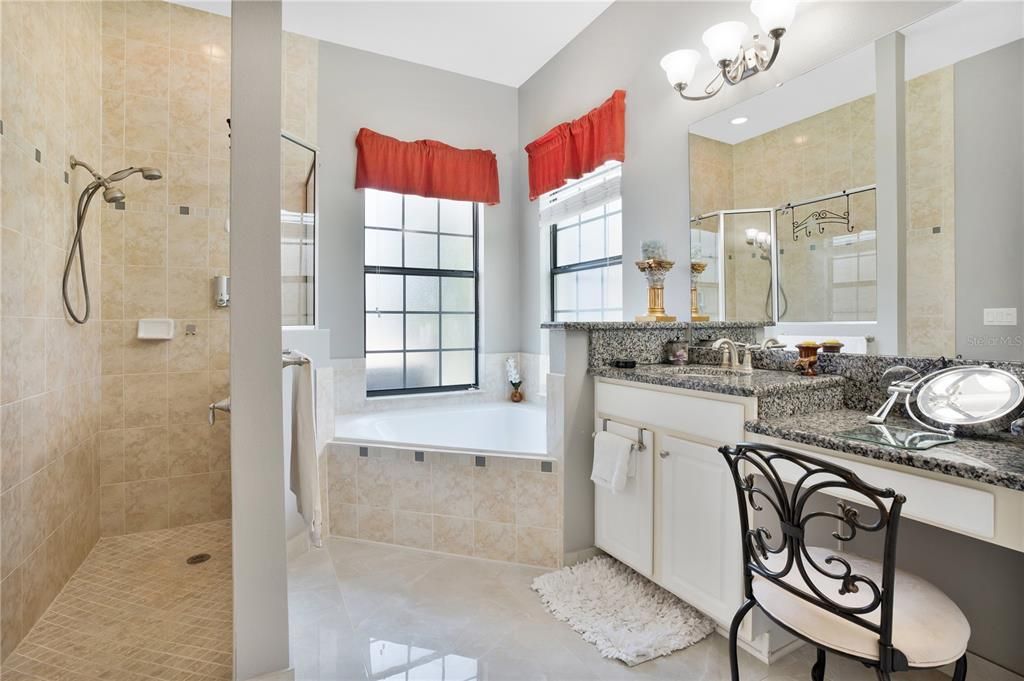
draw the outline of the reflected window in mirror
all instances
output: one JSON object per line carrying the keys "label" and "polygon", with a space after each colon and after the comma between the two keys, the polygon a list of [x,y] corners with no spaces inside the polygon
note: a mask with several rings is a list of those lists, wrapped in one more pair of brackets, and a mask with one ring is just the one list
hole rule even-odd
{"label": "reflected window in mirror", "polygon": [[282,326],[315,326],[316,216],[317,152],[315,148],[291,136],[281,134],[281,284]]}
{"label": "reflected window in mirror", "polygon": [[595,171],[540,198],[540,224],[550,242],[550,308],[552,321],[620,321],[622,317],[622,236],[621,163],[611,161]]}

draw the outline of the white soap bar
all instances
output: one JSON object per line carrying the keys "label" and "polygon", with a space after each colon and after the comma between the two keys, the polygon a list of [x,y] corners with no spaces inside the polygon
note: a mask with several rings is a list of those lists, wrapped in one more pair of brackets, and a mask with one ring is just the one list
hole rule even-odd
{"label": "white soap bar", "polygon": [[174,334],[174,320],[170,319],[139,319],[138,323],[137,338],[147,340],[169,340],[173,338]]}

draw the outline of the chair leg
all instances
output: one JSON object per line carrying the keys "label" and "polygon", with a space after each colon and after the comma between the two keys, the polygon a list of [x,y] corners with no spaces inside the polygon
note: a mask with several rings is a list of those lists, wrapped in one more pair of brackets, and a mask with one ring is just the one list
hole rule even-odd
{"label": "chair leg", "polygon": [[743,619],[749,610],[755,605],[755,601],[751,598],[746,600],[740,607],[735,614],[730,627],[729,636],[729,653],[731,681],[740,681],[739,676],[737,643],[739,627]]}
{"label": "chair leg", "polygon": [[883,670],[879,667],[875,667],[876,674],[878,681],[892,681],[889,673]]}
{"label": "chair leg", "polygon": [[967,674],[967,655],[965,651],[963,656],[957,660],[952,678],[952,681],[965,681]]}
{"label": "chair leg", "polygon": [[825,676],[826,654],[824,649],[818,647],[817,652],[817,659],[811,670],[811,677],[812,681],[825,681]]}

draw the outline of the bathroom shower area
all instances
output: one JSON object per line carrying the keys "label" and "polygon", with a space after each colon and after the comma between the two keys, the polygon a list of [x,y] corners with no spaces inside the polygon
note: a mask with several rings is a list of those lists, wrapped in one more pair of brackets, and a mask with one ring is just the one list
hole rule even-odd
{"label": "bathroom shower area", "polygon": [[[0,4],[0,127],[2,210],[0,281],[0,652],[4,679],[116,679],[169,678],[224,679],[232,678],[232,620],[230,416],[209,420],[209,404],[229,394],[229,307],[217,304],[215,280],[229,274],[230,18],[165,2],[13,2]],[[304,140],[315,132],[315,42],[287,35],[283,46],[283,126]]]}

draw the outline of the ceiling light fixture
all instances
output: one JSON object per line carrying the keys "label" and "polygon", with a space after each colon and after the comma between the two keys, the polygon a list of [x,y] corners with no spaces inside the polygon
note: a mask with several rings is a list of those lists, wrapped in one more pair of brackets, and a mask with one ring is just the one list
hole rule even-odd
{"label": "ceiling light fixture", "polygon": [[747,122],[748,118],[744,116],[741,116],[731,119],[730,122],[733,125],[741,125]]}
{"label": "ceiling light fixture", "polygon": [[714,25],[704,32],[702,39],[718,71],[705,88],[703,94],[692,96],[684,93],[692,80],[701,57],[698,51],[691,49],[683,49],[672,52],[662,58],[660,64],[672,86],[683,99],[694,101],[709,99],[717,94],[725,84],[735,85],[753,75],[769,70],[775,62],[781,47],[781,39],[794,19],[797,0],[752,0],[750,8],[753,14],[758,17],[761,28],[772,40],[771,51],[760,41],[758,33],[754,35],[752,47],[744,48],[743,41],[748,32],[747,26],[741,21],[728,21]]}

